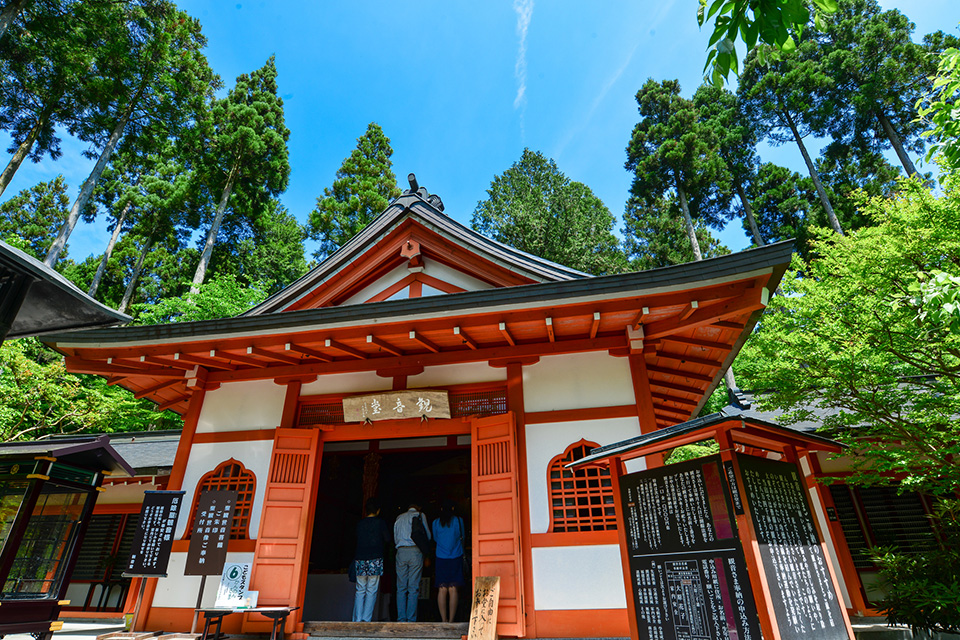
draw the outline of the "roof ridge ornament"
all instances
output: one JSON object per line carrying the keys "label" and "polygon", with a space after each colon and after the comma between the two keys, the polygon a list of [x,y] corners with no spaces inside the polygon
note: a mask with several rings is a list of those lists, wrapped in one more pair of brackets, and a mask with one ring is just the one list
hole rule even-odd
{"label": "roof ridge ornament", "polygon": [[439,211],[443,213],[444,209],[443,202],[439,196],[435,194],[429,194],[425,187],[420,187],[414,173],[408,173],[408,179],[410,186],[409,190],[404,191],[402,195],[415,195],[419,197]]}

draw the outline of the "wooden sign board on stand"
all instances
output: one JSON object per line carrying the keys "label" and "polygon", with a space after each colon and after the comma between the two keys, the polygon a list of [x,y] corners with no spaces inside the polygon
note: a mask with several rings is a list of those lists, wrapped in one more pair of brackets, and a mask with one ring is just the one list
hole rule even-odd
{"label": "wooden sign board on stand", "polygon": [[475,580],[475,586],[472,600],[468,634],[468,640],[494,640],[498,637],[496,632],[500,583],[500,577],[488,577],[478,576]]}

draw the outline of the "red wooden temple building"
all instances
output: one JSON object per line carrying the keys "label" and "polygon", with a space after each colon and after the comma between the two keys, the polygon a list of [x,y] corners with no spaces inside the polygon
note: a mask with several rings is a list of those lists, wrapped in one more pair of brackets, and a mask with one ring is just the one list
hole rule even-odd
{"label": "red wooden temple building", "polygon": [[[414,499],[432,516],[440,500],[453,498],[467,521],[473,574],[501,576],[499,634],[514,637],[609,637],[629,634],[610,474],[602,469],[571,472],[563,466],[595,448],[695,418],[754,326],[789,263],[792,245],[781,243],[700,262],[635,273],[593,277],[489,240],[444,215],[441,199],[420,189],[403,192],[374,222],[308,274],[242,316],[213,321],[91,330],[48,337],[46,342],[64,354],[69,371],[97,374],[184,416],[185,425],[166,488],[186,491],[186,517],[203,489],[232,488],[239,492],[227,561],[253,563],[251,589],[259,591],[260,605],[300,605],[287,631],[300,632],[311,620],[348,620],[353,593],[344,571],[353,554],[353,533],[365,496],[379,495],[390,518]],[[148,579],[137,628],[189,630],[201,578],[183,575],[191,517],[179,522],[167,579]],[[451,417],[346,421],[343,398],[380,393],[446,391]],[[268,622],[250,614],[227,619],[225,630],[260,633]],[[210,580],[204,602],[212,605],[217,580]],[[627,470],[643,469],[644,461],[636,459]]]}

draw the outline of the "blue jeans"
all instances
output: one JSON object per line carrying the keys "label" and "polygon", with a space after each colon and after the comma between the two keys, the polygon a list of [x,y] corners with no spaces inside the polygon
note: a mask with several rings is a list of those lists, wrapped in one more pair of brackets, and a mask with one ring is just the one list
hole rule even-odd
{"label": "blue jeans", "polygon": [[404,546],[397,549],[396,557],[397,581],[397,606],[399,622],[416,622],[420,580],[423,566],[423,558],[421,552],[416,546],[408,547]]}
{"label": "blue jeans", "polygon": [[356,586],[355,601],[352,619],[353,622],[368,622],[372,621],[373,612],[377,601],[380,576],[376,575],[356,575]]}

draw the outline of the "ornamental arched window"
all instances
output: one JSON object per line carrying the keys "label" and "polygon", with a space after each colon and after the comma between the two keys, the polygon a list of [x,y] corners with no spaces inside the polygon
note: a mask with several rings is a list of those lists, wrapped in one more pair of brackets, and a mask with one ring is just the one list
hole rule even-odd
{"label": "ornamental arched window", "polygon": [[609,468],[606,463],[574,470],[566,469],[564,465],[582,458],[599,444],[582,440],[566,448],[564,453],[552,459],[548,469],[548,481],[550,494],[551,516],[550,531],[557,533],[611,530],[616,530],[616,520],[613,489]]}
{"label": "ornamental arched window", "polygon": [[237,499],[233,513],[233,518],[230,534],[230,540],[247,539],[256,485],[255,475],[234,458],[222,463],[214,470],[204,475],[198,484],[194,498],[186,539],[192,534],[201,492],[215,490],[233,490],[237,492]]}

